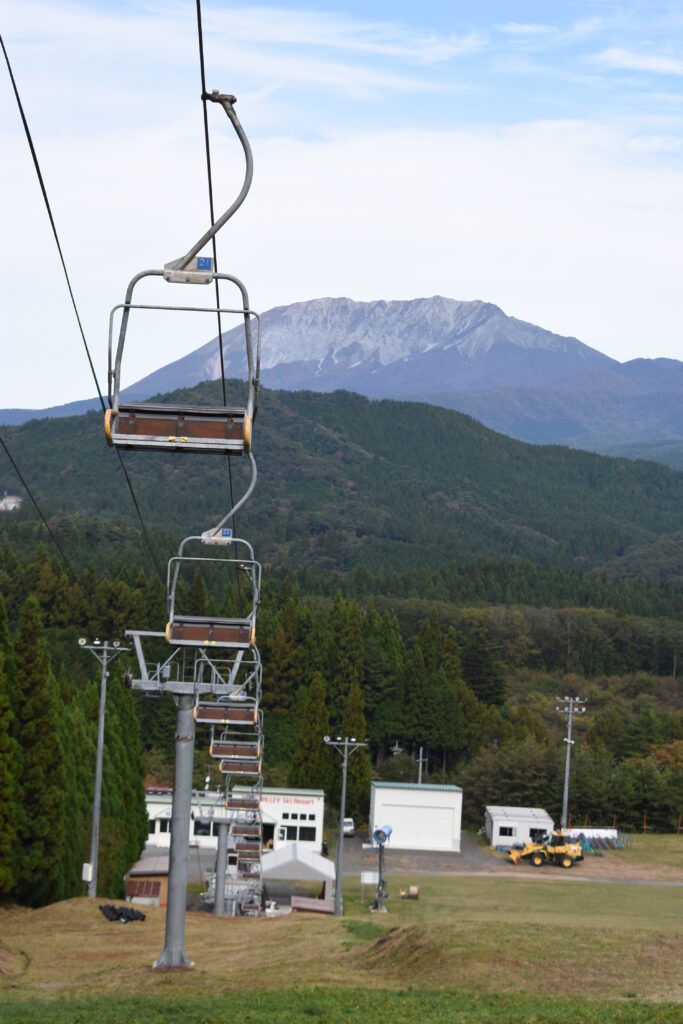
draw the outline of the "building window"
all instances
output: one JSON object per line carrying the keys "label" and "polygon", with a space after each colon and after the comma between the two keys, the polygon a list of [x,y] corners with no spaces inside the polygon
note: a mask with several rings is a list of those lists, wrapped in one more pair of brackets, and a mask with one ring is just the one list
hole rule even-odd
{"label": "building window", "polygon": [[156,828],[156,820],[154,819],[150,819],[149,822],[149,834],[151,835],[155,834]]}
{"label": "building window", "polygon": [[500,826],[499,831],[499,837],[511,837],[515,835],[515,831],[514,827],[510,826]]}
{"label": "building window", "polygon": [[308,816],[308,820],[311,821],[315,821],[315,815],[313,814],[309,814]]}
{"label": "building window", "polygon": [[211,827],[210,823],[199,820],[195,820],[194,825],[194,836],[209,836],[211,833]]}
{"label": "building window", "polygon": [[285,819],[289,819],[290,815],[289,816],[289,812],[283,812],[282,814],[282,818]]}
{"label": "building window", "polygon": [[170,819],[159,819],[159,832],[163,833],[167,833],[169,831]]}
{"label": "building window", "polygon": [[316,836],[316,831],[315,827],[305,826],[301,826],[299,830],[299,839],[303,841],[315,842]]}
{"label": "building window", "polygon": [[298,820],[298,813],[292,813],[291,815],[291,819],[294,820]]}
{"label": "building window", "polygon": [[286,840],[296,840],[297,838],[298,828],[295,826],[286,826]]}

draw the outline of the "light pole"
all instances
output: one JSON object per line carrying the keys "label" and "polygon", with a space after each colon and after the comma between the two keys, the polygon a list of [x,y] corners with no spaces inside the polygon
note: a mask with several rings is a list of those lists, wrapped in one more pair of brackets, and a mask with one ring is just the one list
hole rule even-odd
{"label": "light pole", "polygon": [[385,896],[384,889],[385,882],[384,877],[384,859],[385,845],[389,838],[393,830],[391,825],[385,825],[374,831],[373,838],[379,847],[379,870],[378,874],[379,878],[376,893],[375,901],[371,909],[377,912],[386,912],[386,908],[383,905],[383,900]]}
{"label": "light pole", "polygon": [[555,711],[568,717],[568,731],[564,741],[567,745],[566,755],[563,800],[561,823],[561,829],[567,828],[571,748],[574,743],[572,735],[573,714],[583,714],[586,710],[586,701],[578,697],[565,696],[564,698],[556,697],[557,703]]}
{"label": "light pole", "polygon": [[343,755],[342,766],[342,785],[340,805],[339,828],[336,862],[336,882],[334,915],[340,917],[342,914],[342,894],[344,825],[347,773],[349,756],[361,748],[367,746],[367,742],[358,740],[354,737],[337,737],[333,740],[330,736],[324,736],[325,744],[332,747]]}
{"label": "light pole", "polygon": [[120,648],[119,641],[114,641],[111,647],[106,640],[102,641],[97,638],[89,645],[85,638],[79,638],[79,646],[89,651],[95,656],[102,666],[101,678],[97,744],[90,851],[90,863],[83,866],[83,880],[87,882],[87,895],[94,898],[97,894],[98,859],[101,805],[102,771],[107,678],[109,674],[107,668],[108,662],[128,648]]}

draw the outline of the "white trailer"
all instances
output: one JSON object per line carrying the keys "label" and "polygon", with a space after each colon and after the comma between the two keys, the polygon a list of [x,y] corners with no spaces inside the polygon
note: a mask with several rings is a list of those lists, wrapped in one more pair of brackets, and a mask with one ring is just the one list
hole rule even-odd
{"label": "white trailer", "polygon": [[492,805],[485,808],[485,834],[491,846],[510,848],[516,845],[539,840],[547,833],[552,833],[554,826],[553,820],[543,808],[516,807]]}
{"label": "white trailer", "polygon": [[392,832],[387,849],[397,849],[435,851],[460,851],[462,807],[462,789],[453,785],[420,784],[374,781],[371,785],[370,834],[385,824],[392,825]]}

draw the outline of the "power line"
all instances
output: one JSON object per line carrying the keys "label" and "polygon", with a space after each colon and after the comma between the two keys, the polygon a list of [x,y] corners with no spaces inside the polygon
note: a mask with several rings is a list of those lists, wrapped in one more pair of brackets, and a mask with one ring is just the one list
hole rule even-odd
{"label": "power line", "polygon": [[40,507],[27,482],[21,472],[4,439],[0,436],[0,444],[4,450],[16,474],[27,493],[38,514],[56,547],[64,563],[75,580],[77,576],[69,560],[65,554],[55,534],[46,519]]}
{"label": "power line", "polygon": [[34,145],[25,115],[12,69],[2,36],[0,34],[0,41],[26,136],[41,190],[65,277],[70,297],[87,357],[90,368],[95,384],[102,410],[105,411],[105,405],[77,307],[65,261],[52,212]]}
{"label": "power line", "polygon": [[[38,159],[4,42],[0,34],[0,41],[26,136],[55,240],[76,319],[98,395],[102,410],[105,411],[105,404],[87,342],[67,269]],[[121,454],[117,448],[117,456],[127,484],[153,564],[164,585],[165,579],[152,546],[128,472],[123,462]],[[49,529],[33,498],[32,499],[41,517]],[[18,468],[7,452],[18,474]]]}
{"label": "power line", "polygon": [[133,504],[139,520],[142,532],[154,566],[164,586],[166,585],[166,580],[158,561],[147,530],[127,469],[125,465],[120,451],[116,449],[118,460],[128,487]]}

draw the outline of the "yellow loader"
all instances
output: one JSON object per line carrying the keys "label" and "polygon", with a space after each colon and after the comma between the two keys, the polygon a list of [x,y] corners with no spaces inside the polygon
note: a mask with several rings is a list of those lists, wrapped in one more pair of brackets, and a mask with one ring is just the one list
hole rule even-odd
{"label": "yellow loader", "polygon": [[568,869],[572,867],[575,862],[583,859],[583,851],[580,843],[568,841],[560,831],[554,831],[551,836],[546,833],[542,842],[529,842],[524,847],[517,849],[513,848],[508,852],[508,857],[511,862],[517,864],[521,860],[527,860],[535,867],[539,867],[545,864],[553,864]]}

